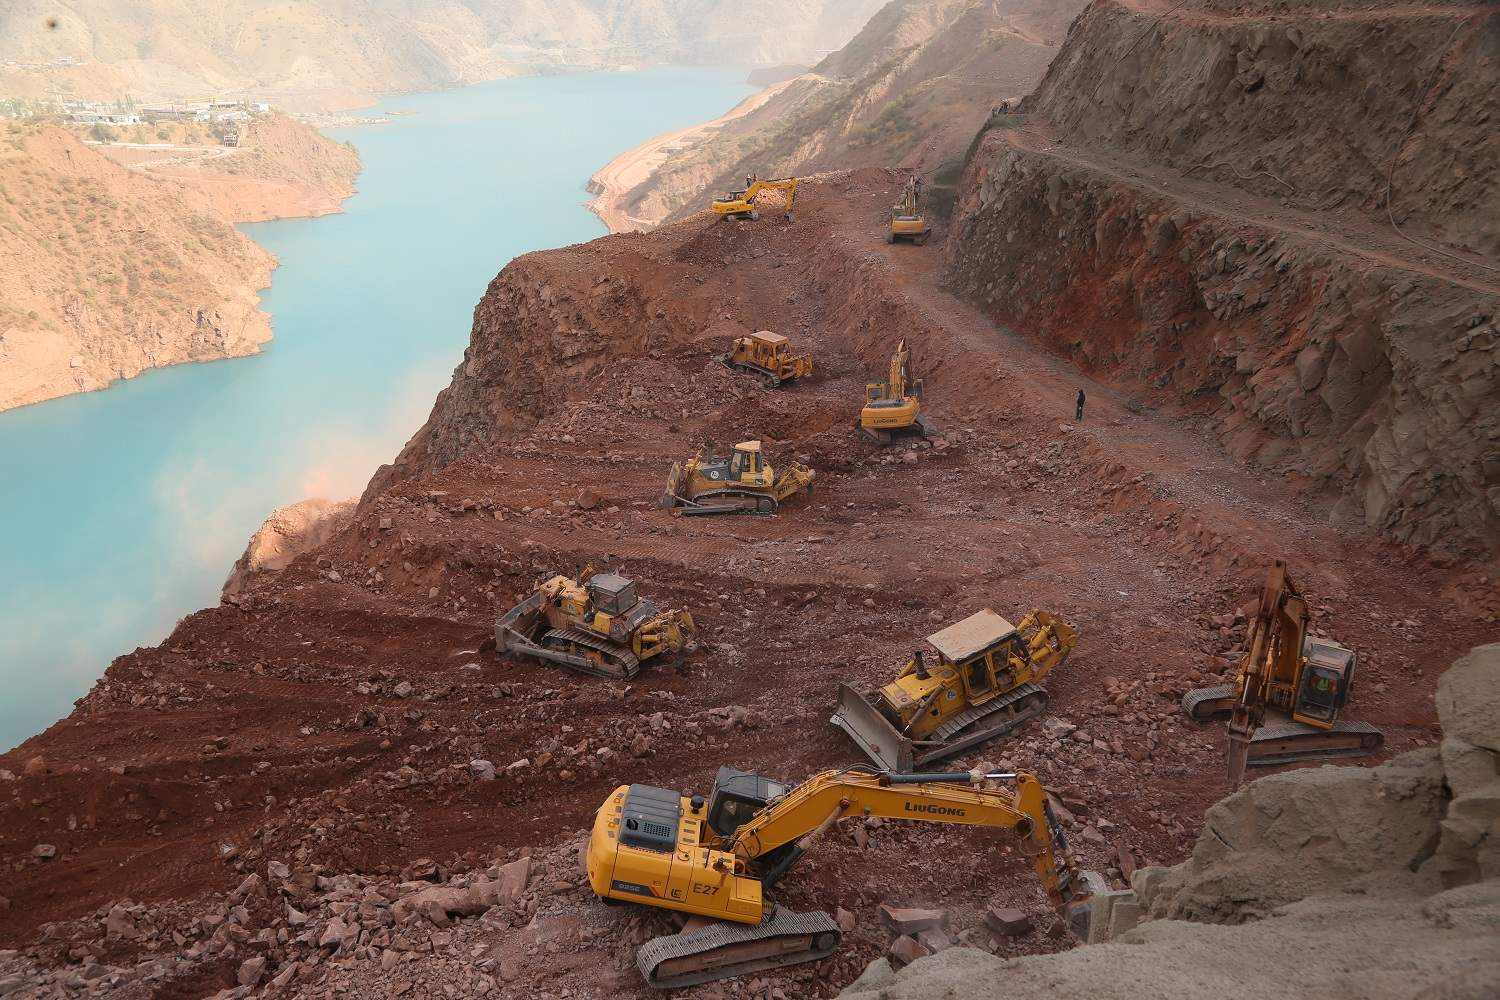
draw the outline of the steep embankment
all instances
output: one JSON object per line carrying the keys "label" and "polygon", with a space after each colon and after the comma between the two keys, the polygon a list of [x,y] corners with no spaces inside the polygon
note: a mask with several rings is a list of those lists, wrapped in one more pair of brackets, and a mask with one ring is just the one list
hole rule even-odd
{"label": "steep embankment", "polygon": [[659,139],[622,155],[594,176],[595,208],[613,231],[639,229],[690,214],[703,206],[710,194],[740,186],[748,173],[771,176],[855,167],[903,165],[951,186],[961,155],[996,102],[1025,95],[1040,80],[1081,0],[895,0],[884,7],[850,43],[806,73],[781,84],[732,117]]}
{"label": "steep embankment", "polygon": [[[1133,888],[1096,898],[1091,939],[1100,943],[1059,955],[1006,960],[976,949],[955,949],[914,962],[896,975],[883,959],[840,995],[848,1000],[934,1000],[1048,995],[1106,1000],[1194,1000],[1213,995],[1357,996],[1369,1000],[1415,1000],[1436,997],[1472,1000],[1500,995],[1500,951],[1495,948],[1500,906],[1500,645],[1489,645],[1462,657],[1440,681],[1437,698],[1445,736],[1440,747],[1413,752],[1376,769],[1324,768],[1295,771],[1257,781],[1211,808],[1191,859],[1171,869],[1151,868],[1136,872]],[[1003,935],[990,942],[1004,951]]]}
{"label": "steep embankment", "polygon": [[1500,543],[1500,411],[1490,403],[1500,396],[1500,257],[1500,140],[1492,124],[1500,117],[1500,20],[1495,7],[1239,3],[1106,1],[1081,16],[1040,88],[1012,115],[994,116],[970,161],[948,250],[954,285],[995,319],[1038,338],[1088,372],[1129,385],[1144,397],[1211,416],[1224,443],[1238,458],[1343,492],[1340,511],[1399,538],[1471,553],[1495,552]]}
{"label": "steep embankment", "polygon": [[282,116],[267,116],[249,126],[244,146],[87,146],[63,130],[15,125],[6,130],[0,155],[0,247],[6,251],[0,259],[0,410],[72,393],[98,389],[152,367],[249,355],[271,338],[269,319],[257,306],[259,290],[269,284],[274,259],[234,229],[232,223],[331,213],[352,192],[360,161],[356,152]]}
{"label": "steep embankment", "polygon": [[164,98],[249,90],[275,99],[279,105],[314,109],[358,106],[388,92],[431,90],[531,72],[599,69],[655,63],[753,65],[808,64],[847,41],[879,7],[881,0],[672,0],[623,4],[608,0],[428,0],[414,7],[353,0],[295,0],[270,6],[256,0],[233,0],[205,6],[180,0],[97,0],[85,5],[61,6],[41,0],[23,0],[0,7],[0,94],[50,98],[57,92],[112,100],[123,92]]}

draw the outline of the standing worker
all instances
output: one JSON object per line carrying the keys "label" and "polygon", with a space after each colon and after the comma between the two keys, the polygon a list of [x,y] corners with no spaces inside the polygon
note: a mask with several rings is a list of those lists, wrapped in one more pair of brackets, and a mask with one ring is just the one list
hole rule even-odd
{"label": "standing worker", "polygon": [[1078,391],[1076,399],[1076,415],[1075,419],[1080,422],[1083,420],[1086,397],[1084,390],[1081,387]]}

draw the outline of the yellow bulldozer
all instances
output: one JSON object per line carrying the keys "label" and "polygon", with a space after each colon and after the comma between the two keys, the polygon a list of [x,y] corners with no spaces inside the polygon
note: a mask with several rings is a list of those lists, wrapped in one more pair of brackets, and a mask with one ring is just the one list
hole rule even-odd
{"label": "yellow bulldozer", "polygon": [[890,361],[888,381],[884,383],[870,383],[866,385],[865,401],[857,425],[862,432],[882,444],[890,444],[897,436],[914,434],[925,436],[930,428],[921,416],[921,404],[923,392],[923,380],[910,378],[910,352],[903,337]]}
{"label": "yellow bulldozer", "polygon": [[917,245],[922,245],[928,240],[932,231],[921,211],[921,179],[913,175],[905,184],[901,201],[893,206],[891,222],[886,237],[887,243],[895,243],[902,240],[910,241]]}
{"label": "yellow bulldozer", "polygon": [[1383,744],[1383,733],[1367,723],[1339,719],[1351,695],[1358,656],[1334,641],[1308,635],[1308,604],[1291,579],[1285,563],[1277,559],[1269,570],[1246,636],[1246,648],[1234,684],[1189,690],[1182,699],[1182,709],[1191,719],[1202,722],[1227,713],[1230,717],[1227,770],[1232,786],[1241,783],[1246,766],[1263,766],[1372,754]]}
{"label": "yellow bulldozer", "polygon": [[829,721],[845,731],[873,762],[892,771],[908,772],[1004,736],[1044,710],[1048,695],[1039,683],[1071,654],[1079,635],[1077,629],[1050,612],[1035,609],[1015,626],[991,609],[984,609],[926,638],[926,643],[937,660],[930,664],[921,649],[916,649],[896,679],[868,697],[843,682],[838,687],[838,707]]}
{"label": "yellow bulldozer", "polygon": [[731,352],[719,356],[719,360],[731,369],[761,376],[766,388],[777,388],[809,375],[813,372],[813,358],[809,353],[796,354],[788,338],[770,331],[758,331],[751,335],[736,338]]}
{"label": "yellow bulldozer", "polygon": [[[696,917],[681,932],[647,941],[637,952],[637,966],[651,987],[673,989],[824,958],[836,951],[841,938],[839,925],[825,912],[796,913],[769,903],[765,893],[842,817],[877,817],[1015,830],[1049,899],[1078,934],[1086,936],[1090,896],[1104,884],[1094,873],[1081,871],[1038,781],[1032,774],[963,772],[907,775],[856,769],[825,771],[795,786],[722,766],[708,798],[643,784],[617,786],[597,811],[586,855],[586,873],[594,893],[606,901],[636,903]],[[1013,780],[1016,788],[972,787]],[[925,864],[952,865],[953,858],[928,858]]]}
{"label": "yellow bulldozer", "polygon": [[728,460],[720,460],[706,455],[702,448],[685,463],[674,463],[659,505],[665,508],[681,508],[684,515],[749,514],[771,515],[776,513],[782,501],[800,492],[811,492],[815,475],[814,470],[794,461],[778,475],[764,457],[760,441],[753,440],[737,444]]}
{"label": "yellow bulldozer", "polygon": [[590,567],[574,578],[558,574],[542,582],[527,599],[498,619],[495,628],[496,651],[558,664],[582,673],[616,679],[628,679],[637,675],[643,662],[665,654],[680,654],[690,646],[696,629],[689,611],[665,610],[638,595],[635,582],[613,573],[595,573]]}
{"label": "yellow bulldozer", "polygon": [[771,191],[784,191],[786,196],[784,218],[789,222],[793,221],[793,208],[798,182],[797,178],[759,179],[753,175],[746,178],[746,189],[729,192],[724,198],[715,199],[712,206],[714,212],[719,216],[737,220],[744,219],[755,220],[760,218],[755,201],[761,193]]}

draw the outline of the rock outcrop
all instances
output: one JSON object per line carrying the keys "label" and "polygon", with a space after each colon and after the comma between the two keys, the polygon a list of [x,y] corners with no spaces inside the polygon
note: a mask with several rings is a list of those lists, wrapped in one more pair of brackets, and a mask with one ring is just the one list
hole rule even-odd
{"label": "rock outcrop", "polygon": [[1040,88],[1013,113],[995,114],[970,158],[947,250],[955,287],[999,322],[1039,339],[1093,375],[1126,383],[1144,396],[1212,418],[1226,446],[1242,460],[1331,486],[1343,493],[1333,515],[1356,517],[1398,539],[1482,555],[1500,548],[1500,415],[1486,401],[1500,397],[1500,222],[1500,157],[1496,157],[1495,18],[1445,4],[1419,9],[1378,3],[1338,10],[1284,10],[1271,2],[1195,3],[1170,7],[1134,2],[1097,2],[1076,22]]}
{"label": "rock outcrop", "polygon": [[357,501],[350,499],[336,502],[321,498],[310,498],[279,508],[273,512],[251,538],[245,551],[236,562],[223,587],[223,593],[227,598],[241,594],[254,576],[281,571],[298,557],[321,546],[352,523]]}
{"label": "rock outcrop", "polygon": [[1477,648],[1456,663],[1440,682],[1439,711],[1445,733],[1441,747],[1422,748],[1376,768],[1328,767],[1292,771],[1257,780],[1211,808],[1191,859],[1169,869],[1141,869],[1129,890],[1096,896],[1090,940],[1104,942],[1057,955],[1006,960],[981,951],[959,948],[917,960],[897,973],[882,959],[840,995],[853,1000],[930,1000],[958,995],[980,998],[1022,995],[1087,996],[1104,1000],[1187,1000],[1227,990],[1257,995],[1356,995],[1373,1000],[1443,997],[1470,1000],[1500,995],[1500,871],[1496,867],[1500,820],[1500,644]]}

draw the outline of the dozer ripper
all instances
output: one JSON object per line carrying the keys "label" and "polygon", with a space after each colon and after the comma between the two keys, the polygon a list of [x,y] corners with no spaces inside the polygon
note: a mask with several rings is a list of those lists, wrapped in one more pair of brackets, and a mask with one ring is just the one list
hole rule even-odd
{"label": "dozer ripper", "polygon": [[737,220],[742,219],[756,220],[760,217],[756,205],[756,199],[761,193],[769,191],[784,191],[786,196],[784,219],[789,222],[793,221],[793,208],[798,182],[796,178],[759,179],[752,175],[746,179],[746,189],[729,192],[724,198],[715,199],[712,206],[714,212],[719,216]]}
{"label": "dozer ripper", "polygon": [[1247,766],[1266,766],[1321,759],[1361,756],[1376,752],[1383,743],[1383,733],[1366,723],[1339,719],[1351,695],[1357,659],[1355,652],[1327,639],[1308,636],[1308,604],[1288,575],[1286,563],[1277,559],[1269,571],[1247,631],[1247,649],[1233,684],[1187,691],[1182,700],[1183,711],[1197,722],[1229,714],[1228,769],[1230,784],[1239,786]]}
{"label": "dozer ripper", "polygon": [[665,654],[681,654],[691,643],[695,627],[689,611],[663,610],[651,601],[639,598],[634,582],[614,573],[594,573],[590,567],[574,578],[556,574],[539,585],[533,594],[498,620],[495,627],[496,651],[554,663],[588,675],[627,680],[637,675],[643,662]]}
{"label": "dozer ripper", "polygon": [[921,212],[921,179],[914,176],[908,179],[903,190],[902,200],[893,206],[890,227],[886,235],[886,241],[891,244],[906,239],[917,245],[923,245],[931,235],[931,230]]}
{"label": "dozer ripper", "polygon": [[896,772],[908,772],[997,739],[1044,711],[1048,695],[1039,682],[1067,659],[1076,644],[1079,631],[1059,617],[1044,610],[1033,610],[1017,627],[992,610],[985,609],[926,638],[937,661],[929,665],[922,649],[915,650],[897,678],[868,697],[843,682],[838,687],[838,707],[829,722],[844,730],[875,764]]}
{"label": "dozer ripper", "polygon": [[899,435],[915,434],[925,436],[929,427],[921,416],[922,380],[910,378],[910,352],[903,337],[891,359],[888,382],[882,383],[867,383],[865,401],[857,425],[861,432],[882,444],[889,444]]}
{"label": "dozer ripper", "polygon": [[736,445],[729,459],[723,461],[707,456],[702,448],[686,463],[673,463],[660,505],[665,508],[681,507],[683,515],[751,514],[770,515],[776,513],[782,501],[805,490],[811,493],[815,472],[803,465],[794,461],[778,475],[765,459],[759,441],[747,441]]}
{"label": "dozer ripper", "polygon": [[[967,772],[903,775],[860,769],[824,771],[799,785],[790,785],[722,766],[708,798],[641,784],[617,786],[597,812],[586,856],[586,872],[593,891],[606,901],[639,903],[713,921],[646,942],[637,952],[637,965],[651,987],[676,988],[824,958],[835,951],[841,938],[838,926],[825,912],[795,913],[769,903],[765,894],[841,817],[874,817],[1014,829],[1051,902],[1076,929],[1086,931],[1088,898],[1099,881],[1092,873],[1080,872],[1038,780],[1029,774]],[[968,786],[1014,779],[1015,791]]]}
{"label": "dozer ripper", "polygon": [[814,361],[810,353],[795,354],[788,338],[770,331],[759,331],[749,336],[735,338],[731,352],[718,356],[721,363],[734,370],[759,375],[767,388],[776,388],[812,374]]}

